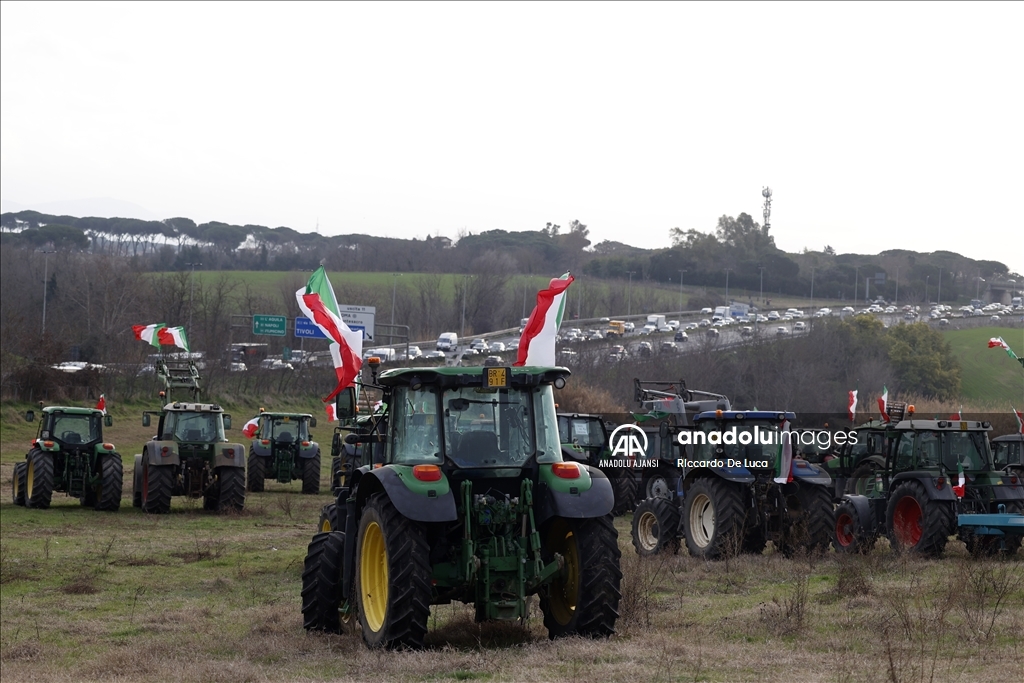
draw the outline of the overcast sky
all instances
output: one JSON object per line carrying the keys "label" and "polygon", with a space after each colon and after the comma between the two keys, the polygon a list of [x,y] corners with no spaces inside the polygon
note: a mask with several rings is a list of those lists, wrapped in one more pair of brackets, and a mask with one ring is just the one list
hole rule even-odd
{"label": "overcast sky", "polygon": [[411,237],[493,229],[532,230],[577,219],[590,226],[593,241],[609,239],[649,248],[668,246],[671,227],[712,231],[719,216],[748,212],[761,222],[762,186],[773,189],[772,233],[781,249],[874,253],[890,248],[956,251],[975,258],[995,259],[1024,274],[1022,199],[1024,151],[1024,5],[1019,3],[568,4],[30,3],[2,3],[0,22],[0,167],[3,210],[90,207],[91,213],[293,227],[298,230]]}

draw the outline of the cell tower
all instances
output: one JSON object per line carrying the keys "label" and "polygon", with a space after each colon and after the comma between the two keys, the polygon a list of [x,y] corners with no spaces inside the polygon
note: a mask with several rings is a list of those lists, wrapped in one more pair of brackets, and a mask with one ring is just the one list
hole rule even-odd
{"label": "cell tower", "polygon": [[770,219],[772,190],[768,187],[764,187],[762,191],[762,195],[764,199],[763,217],[764,221],[763,226],[764,231],[767,232],[770,228]]}

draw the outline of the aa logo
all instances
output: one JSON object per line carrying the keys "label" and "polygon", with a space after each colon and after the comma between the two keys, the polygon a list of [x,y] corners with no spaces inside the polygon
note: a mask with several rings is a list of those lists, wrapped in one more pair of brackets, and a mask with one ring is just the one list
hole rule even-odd
{"label": "aa logo", "polygon": [[645,458],[648,445],[648,438],[646,434],[640,427],[630,424],[619,425],[611,434],[609,441],[612,447],[611,457],[638,458]]}

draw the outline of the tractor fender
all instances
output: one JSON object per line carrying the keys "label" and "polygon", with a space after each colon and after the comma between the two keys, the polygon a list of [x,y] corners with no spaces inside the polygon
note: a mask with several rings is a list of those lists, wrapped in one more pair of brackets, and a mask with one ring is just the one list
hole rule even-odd
{"label": "tractor fender", "polygon": [[871,507],[870,501],[866,496],[854,494],[848,494],[843,496],[843,501],[847,501],[852,504],[858,517],[858,522],[861,529],[870,530],[875,528],[876,522]]}
{"label": "tractor fender", "polygon": [[384,491],[398,512],[410,520],[424,522],[443,522],[454,521],[458,519],[454,495],[444,473],[440,481],[427,483],[412,479],[412,466],[390,465],[375,469],[361,468],[353,479],[353,488],[356,492],[356,508],[361,509],[372,494],[380,491]]}
{"label": "tractor fender", "polygon": [[812,484],[831,486],[832,482],[832,478],[825,469],[815,464],[807,462],[801,459],[794,459],[792,462],[792,467],[791,471],[794,479]]}
{"label": "tractor fender", "polygon": [[[602,517],[611,513],[614,506],[614,494],[611,483],[606,474],[599,469],[590,465],[580,464],[589,476],[589,486],[585,486],[587,477],[580,477],[580,485],[575,487],[568,484],[557,487],[545,482],[546,477],[542,475],[537,486],[535,498],[537,513],[536,524],[540,524],[554,516],[570,518],[589,518]],[[566,483],[574,480],[561,480]],[[566,487],[566,491],[557,490]]]}
{"label": "tractor fender", "polygon": [[242,444],[234,443],[220,443],[214,445],[215,454],[214,463],[214,468],[226,466],[227,467],[245,467],[245,458],[246,450]]}
{"label": "tractor fender", "polygon": [[299,455],[300,458],[312,458],[319,454],[319,444],[314,441],[309,441],[309,446],[300,446]]}
{"label": "tractor fender", "polygon": [[1017,501],[1024,500],[1024,487],[1017,485],[999,485],[990,487],[995,501]]}
{"label": "tractor fender", "polygon": [[[949,477],[943,476],[936,476],[930,472],[904,472],[895,476],[889,485],[889,491],[893,491],[899,485],[907,481],[918,481],[925,490],[929,500],[937,500],[954,502],[958,500],[952,489],[952,483]],[[938,482],[940,478],[944,480],[940,488]]]}
{"label": "tractor fender", "polygon": [[180,465],[180,456],[178,452],[177,443],[170,440],[166,441],[154,440],[145,445],[142,457],[146,459],[150,465],[156,466],[169,465]]}
{"label": "tractor fender", "polygon": [[271,446],[270,444],[263,445],[262,439],[257,438],[252,440],[251,445],[254,454],[261,457],[268,457],[272,455]]}

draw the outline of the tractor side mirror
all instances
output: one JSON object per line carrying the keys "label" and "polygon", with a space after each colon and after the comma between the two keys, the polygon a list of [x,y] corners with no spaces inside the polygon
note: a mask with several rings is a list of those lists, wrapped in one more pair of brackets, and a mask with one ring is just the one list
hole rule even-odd
{"label": "tractor side mirror", "polygon": [[149,414],[148,413],[144,413],[142,417],[142,426],[147,427],[151,426],[151,419]]}
{"label": "tractor side mirror", "polygon": [[[336,396],[336,420],[344,420],[354,418],[356,411],[356,407],[355,386],[343,390]],[[315,426],[315,417],[310,425]]]}
{"label": "tractor side mirror", "polygon": [[312,428],[316,428],[317,426],[317,421],[316,417],[311,417],[309,423],[309,427]]}
{"label": "tractor side mirror", "polygon": [[663,439],[667,439],[670,434],[670,428],[668,422],[662,422],[659,427],[659,436]]}
{"label": "tractor side mirror", "polygon": [[104,422],[104,426],[109,427],[113,426],[113,422],[112,415],[106,414],[108,415],[104,415],[103,422]]}
{"label": "tractor side mirror", "polygon": [[33,422],[35,419],[35,414],[33,410],[28,410],[25,414],[25,420],[28,422]]}
{"label": "tractor side mirror", "polygon": [[223,422],[225,430],[231,430],[231,415],[227,414],[223,414]]}

